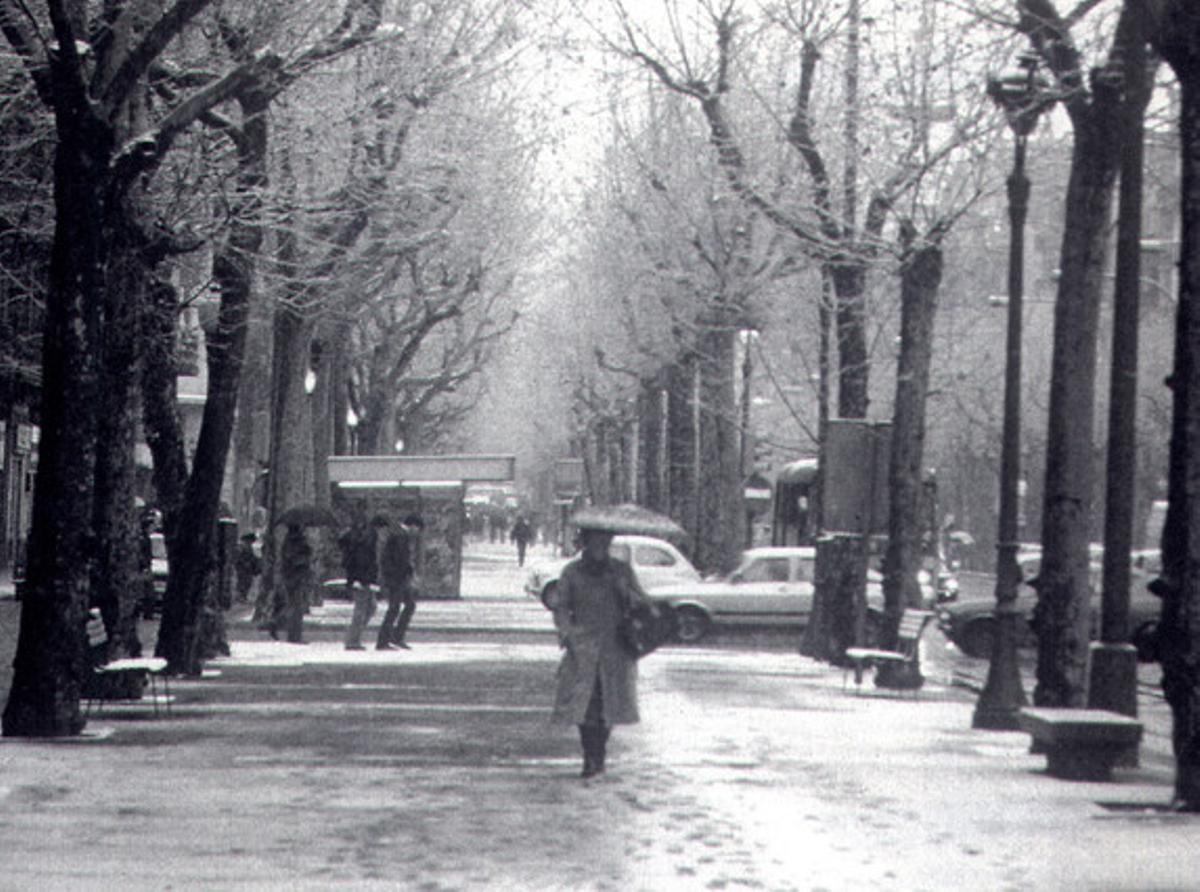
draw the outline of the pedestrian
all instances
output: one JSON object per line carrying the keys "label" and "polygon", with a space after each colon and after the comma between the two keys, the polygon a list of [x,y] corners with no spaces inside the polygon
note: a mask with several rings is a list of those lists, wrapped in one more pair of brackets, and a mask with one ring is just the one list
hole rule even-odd
{"label": "pedestrian", "polygon": [[347,589],[354,603],[352,618],[346,635],[344,647],[348,650],[364,650],[360,637],[377,608],[374,587],[377,582],[377,545],[375,528],[367,522],[365,507],[360,501],[354,504],[351,528],[337,540],[342,553]]}
{"label": "pedestrian", "polygon": [[238,601],[244,603],[250,601],[250,593],[255,580],[262,572],[262,561],[255,549],[255,544],[257,537],[254,532],[247,532],[241,536],[235,559],[235,570]]}
{"label": "pedestrian", "polygon": [[283,597],[279,599],[277,612],[268,629],[272,637],[276,638],[281,625],[285,629],[287,639],[290,643],[303,644],[302,624],[306,605],[306,596],[311,577],[311,564],[313,551],[301,526],[293,524],[288,526],[281,548],[280,557],[280,570],[283,587]]}
{"label": "pedestrian", "polygon": [[554,620],[563,654],[557,674],[557,687],[553,715],[555,723],[578,725],[583,754],[582,777],[587,778],[605,772],[606,746],[613,725],[639,722],[636,659],[627,652],[618,637],[618,626],[633,598],[648,601],[629,565],[608,555],[613,533],[598,529],[580,530],[582,553],[562,570],[558,585],[558,597],[554,609]]}
{"label": "pedestrian", "polygon": [[380,567],[383,588],[388,600],[388,605],[378,633],[376,647],[379,651],[396,648],[411,649],[406,640],[406,633],[416,608],[414,556],[420,530],[425,526],[419,515],[409,514],[404,519],[399,529],[390,531],[385,539],[380,556]]}
{"label": "pedestrian", "polygon": [[527,547],[532,537],[532,529],[525,516],[519,516],[511,531],[511,538],[516,544],[518,560],[518,565],[523,567],[526,553]]}

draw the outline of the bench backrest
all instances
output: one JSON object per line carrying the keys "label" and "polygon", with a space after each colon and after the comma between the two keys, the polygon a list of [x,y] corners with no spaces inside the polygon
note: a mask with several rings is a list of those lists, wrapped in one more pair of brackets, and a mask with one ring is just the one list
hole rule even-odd
{"label": "bench backrest", "polygon": [[934,617],[931,612],[914,608],[907,608],[902,614],[897,633],[897,650],[903,653],[912,653],[915,649],[918,641],[926,625]]}

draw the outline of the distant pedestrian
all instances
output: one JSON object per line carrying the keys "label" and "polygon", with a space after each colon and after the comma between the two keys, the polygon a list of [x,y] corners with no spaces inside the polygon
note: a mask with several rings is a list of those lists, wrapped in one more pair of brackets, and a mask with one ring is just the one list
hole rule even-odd
{"label": "distant pedestrian", "polygon": [[274,639],[282,626],[286,632],[287,640],[292,643],[304,643],[302,629],[307,590],[311,581],[311,565],[313,550],[306,537],[303,528],[298,525],[289,525],[281,546],[280,559],[280,572],[282,583],[282,597],[277,599],[277,611],[267,629]]}
{"label": "distant pedestrian", "polygon": [[532,538],[532,528],[524,516],[519,516],[510,533],[512,540],[516,543],[518,562],[518,566],[523,566],[525,559],[527,547]]}
{"label": "distant pedestrian", "polygon": [[406,634],[416,608],[415,591],[415,570],[414,559],[419,534],[425,525],[419,515],[411,514],[405,517],[399,529],[391,530],[386,537],[380,554],[380,567],[383,591],[388,600],[388,605],[378,633],[376,646],[380,651],[395,648],[409,649],[406,639]]}
{"label": "distant pedestrian", "polygon": [[235,570],[237,590],[237,600],[244,603],[250,601],[250,593],[255,580],[262,572],[262,561],[255,549],[256,533],[248,532],[241,536],[235,559]]}
{"label": "distant pedestrian", "polygon": [[338,541],[342,553],[347,589],[354,602],[352,617],[345,640],[345,649],[350,650],[362,650],[361,635],[376,610],[376,595],[373,587],[377,582],[376,530],[367,521],[365,508],[361,502],[355,502],[351,527]]}
{"label": "distant pedestrian", "polygon": [[628,564],[610,557],[608,550],[614,534],[605,530],[581,529],[582,554],[562,569],[553,616],[563,654],[558,673],[553,718],[557,723],[578,725],[583,754],[582,777],[587,778],[606,771],[606,746],[613,725],[639,722],[636,659],[628,653],[618,638],[618,626],[631,599],[647,600]]}

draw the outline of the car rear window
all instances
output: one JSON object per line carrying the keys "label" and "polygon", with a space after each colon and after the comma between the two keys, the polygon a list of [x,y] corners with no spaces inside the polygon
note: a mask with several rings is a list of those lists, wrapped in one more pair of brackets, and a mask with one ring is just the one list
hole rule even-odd
{"label": "car rear window", "polygon": [[786,582],[789,578],[788,558],[764,558],[752,562],[747,565],[741,575],[744,580],[750,582]]}
{"label": "car rear window", "polygon": [[670,553],[658,548],[643,545],[636,548],[636,561],[639,566],[668,567],[675,565],[675,559]]}

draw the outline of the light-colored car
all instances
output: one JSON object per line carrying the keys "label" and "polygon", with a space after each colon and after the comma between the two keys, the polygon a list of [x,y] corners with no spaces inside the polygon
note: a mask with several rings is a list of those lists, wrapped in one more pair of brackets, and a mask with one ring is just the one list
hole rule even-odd
{"label": "light-colored car", "polygon": [[[655,537],[634,535],[616,535],[613,540],[609,552],[612,557],[630,564],[642,589],[651,594],[664,586],[679,583],[696,583],[702,578],[688,558],[671,543]],[[529,595],[540,599],[547,608],[552,610],[557,591],[558,579],[563,569],[575,556],[533,566],[523,587]]]}
{"label": "light-colored car", "polygon": [[[725,578],[667,586],[651,593],[656,600],[664,600],[677,611],[680,641],[693,642],[702,639],[714,625],[763,625],[804,627],[813,610],[816,551],[813,547],[760,547],[745,551],[737,568]],[[869,569],[867,588],[868,623],[881,618],[884,604],[880,573]]]}

